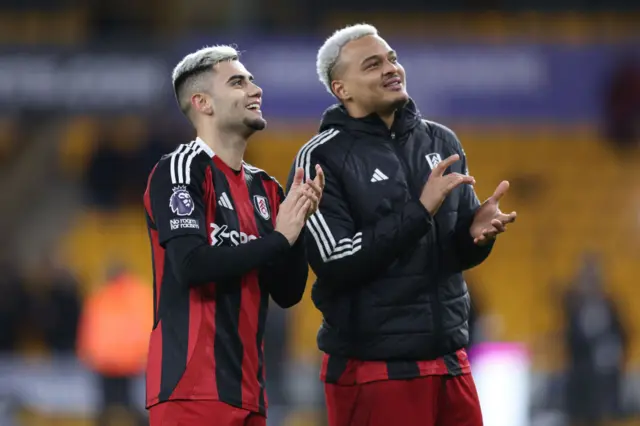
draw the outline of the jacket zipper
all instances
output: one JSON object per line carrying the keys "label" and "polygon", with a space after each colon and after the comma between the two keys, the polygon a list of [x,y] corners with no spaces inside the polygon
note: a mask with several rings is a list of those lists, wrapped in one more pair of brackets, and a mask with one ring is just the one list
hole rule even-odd
{"label": "jacket zipper", "polygon": [[[436,269],[436,281],[433,289],[431,305],[434,321],[434,335],[436,343],[439,346],[441,338],[441,315],[439,301],[439,288],[438,284],[439,280],[439,270]],[[416,192],[411,176],[409,167],[397,142],[395,132],[391,132],[390,136],[395,151],[405,175],[410,193],[419,196]],[[439,237],[438,227],[434,217],[433,221],[436,244],[440,252],[442,251],[441,244]],[[435,352],[439,355],[441,351],[439,347],[435,347]],[[436,268],[440,260],[438,258],[435,263]]]}
{"label": "jacket zipper", "polygon": [[395,132],[390,132],[390,136],[392,140],[392,145],[396,153],[397,158],[399,159],[406,178],[409,190],[412,195],[415,194],[415,190],[411,176],[409,172],[410,170],[402,152],[396,140],[396,136]]}

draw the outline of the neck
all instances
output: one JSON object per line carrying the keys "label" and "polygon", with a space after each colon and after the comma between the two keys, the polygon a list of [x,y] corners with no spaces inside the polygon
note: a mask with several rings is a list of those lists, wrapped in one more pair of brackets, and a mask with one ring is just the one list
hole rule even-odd
{"label": "neck", "polygon": [[241,170],[243,159],[247,144],[247,140],[244,136],[231,132],[212,127],[206,127],[197,130],[197,134],[207,145],[211,147],[217,157],[219,157],[226,165],[235,170]]}
{"label": "neck", "polygon": [[378,114],[381,119],[390,130],[392,126],[395,118],[395,112],[392,112],[387,114],[382,114],[378,113]]}

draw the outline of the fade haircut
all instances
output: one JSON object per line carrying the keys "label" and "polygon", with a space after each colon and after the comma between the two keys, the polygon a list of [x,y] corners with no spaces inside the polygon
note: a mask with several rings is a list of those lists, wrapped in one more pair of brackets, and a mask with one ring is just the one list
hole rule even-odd
{"label": "fade haircut", "polygon": [[174,68],[172,74],[172,81],[174,92],[180,108],[183,113],[188,117],[191,105],[190,97],[195,93],[205,91],[205,86],[204,75],[208,72],[212,71],[214,66],[222,62],[229,61],[235,61],[239,59],[240,54],[234,47],[226,45],[215,45],[217,46],[205,47],[184,57]]}
{"label": "fade haircut", "polygon": [[335,96],[331,87],[333,70],[338,62],[342,48],[349,42],[371,35],[375,36],[379,33],[374,26],[367,24],[357,24],[342,28],[334,32],[324,43],[318,51],[316,66],[318,77],[321,82],[329,93]]}

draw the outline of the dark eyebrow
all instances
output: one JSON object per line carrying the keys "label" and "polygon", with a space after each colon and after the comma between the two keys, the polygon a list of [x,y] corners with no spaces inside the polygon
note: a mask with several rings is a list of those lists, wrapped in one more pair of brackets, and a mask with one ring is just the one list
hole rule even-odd
{"label": "dark eyebrow", "polygon": [[242,80],[240,81],[247,79],[250,81],[254,81],[254,77],[252,75],[244,76],[246,75],[241,75],[237,74],[239,75],[232,75],[227,81],[227,83],[229,83],[236,80]]}

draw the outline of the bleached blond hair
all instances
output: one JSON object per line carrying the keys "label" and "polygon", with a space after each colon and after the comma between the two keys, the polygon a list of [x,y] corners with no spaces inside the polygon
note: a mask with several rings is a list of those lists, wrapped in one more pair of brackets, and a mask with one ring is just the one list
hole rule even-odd
{"label": "bleached blond hair", "polygon": [[320,81],[325,87],[328,92],[334,95],[331,86],[332,76],[332,72],[338,62],[342,48],[348,43],[352,41],[357,40],[366,36],[378,35],[378,31],[374,26],[367,24],[356,24],[345,27],[334,32],[324,43],[318,51],[316,65],[317,74]]}
{"label": "bleached blond hair", "polygon": [[209,47],[205,47],[195,52],[186,55],[174,68],[172,74],[172,83],[177,101],[183,113],[187,115],[190,108],[190,99],[193,94],[204,90],[203,74],[209,71],[213,71],[213,67],[222,62],[239,60],[240,54],[234,47],[227,45],[216,45]]}

